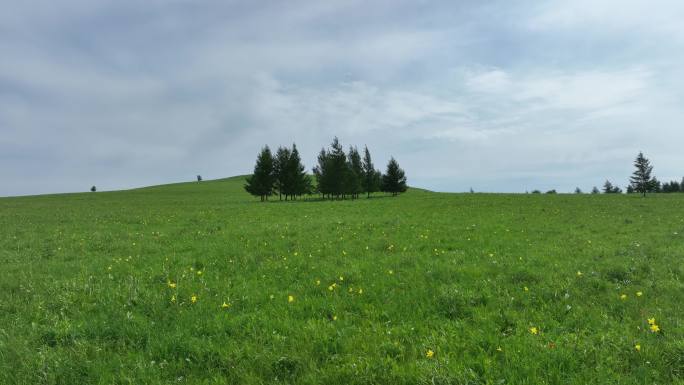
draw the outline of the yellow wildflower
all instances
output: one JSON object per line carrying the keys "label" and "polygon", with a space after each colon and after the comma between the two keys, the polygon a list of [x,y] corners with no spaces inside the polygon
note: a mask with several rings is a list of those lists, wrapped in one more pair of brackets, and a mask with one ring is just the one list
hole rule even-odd
{"label": "yellow wildflower", "polygon": [[339,279],[340,281],[344,281],[344,277],[342,276],[340,276]]}
{"label": "yellow wildflower", "polygon": [[626,294],[622,294],[621,296],[620,294],[620,298],[621,300],[625,300],[627,299],[627,295]]}
{"label": "yellow wildflower", "polygon": [[634,347],[636,351],[640,351],[641,350],[641,346],[640,344],[636,344]]}
{"label": "yellow wildflower", "polygon": [[577,271],[576,275],[579,277],[580,277],[584,274],[580,271]]}
{"label": "yellow wildflower", "polygon": [[389,270],[388,273],[388,274],[392,275],[394,273],[393,270]]}
{"label": "yellow wildflower", "polygon": [[192,303],[196,303],[198,299],[196,295],[192,295],[191,297],[191,301]]}
{"label": "yellow wildflower", "polygon": [[525,292],[529,291],[528,287],[525,286],[524,289]]}
{"label": "yellow wildflower", "polygon": [[656,333],[660,331],[660,329],[658,325],[656,324],[651,324],[650,328],[651,332]]}
{"label": "yellow wildflower", "polygon": [[176,301],[176,295],[172,295],[171,300],[172,303],[175,303]]}
{"label": "yellow wildflower", "polygon": [[225,300],[221,306],[221,308],[225,309],[230,307],[231,305],[227,303],[226,304]]}
{"label": "yellow wildflower", "polygon": [[434,352],[433,350],[429,349],[428,349],[426,353],[426,357],[429,358],[433,358],[435,353]]}
{"label": "yellow wildflower", "polygon": [[358,294],[362,294],[363,293],[363,289],[359,288],[361,289],[358,289]]}
{"label": "yellow wildflower", "polygon": [[331,291],[335,290],[334,289],[334,287],[335,286],[332,285],[328,286],[328,290]]}
{"label": "yellow wildflower", "polygon": [[499,352],[502,352],[502,348],[500,346],[495,349]]}
{"label": "yellow wildflower", "polygon": [[640,291],[638,291],[637,293],[636,291],[636,296],[639,297],[643,295],[644,294]]}
{"label": "yellow wildflower", "polygon": [[198,270],[197,273],[197,275],[202,275],[203,273],[203,272]]}
{"label": "yellow wildflower", "polygon": [[177,284],[175,282],[169,281],[168,280],[167,284],[169,288],[176,288]]}
{"label": "yellow wildflower", "polygon": [[336,321],[338,317],[335,315],[334,315],[332,319],[334,320],[332,321]]}
{"label": "yellow wildflower", "polygon": [[290,295],[288,295],[288,302],[290,303],[294,302],[294,296]]}
{"label": "yellow wildflower", "polygon": [[534,335],[537,335],[539,331],[537,327],[531,327],[530,329],[529,327],[529,332]]}
{"label": "yellow wildflower", "polygon": [[321,282],[318,278],[316,281],[316,285],[320,285]]}
{"label": "yellow wildflower", "polygon": [[649,325],[654,325],[656,322],[655,318],[651,318],[647,319]]}

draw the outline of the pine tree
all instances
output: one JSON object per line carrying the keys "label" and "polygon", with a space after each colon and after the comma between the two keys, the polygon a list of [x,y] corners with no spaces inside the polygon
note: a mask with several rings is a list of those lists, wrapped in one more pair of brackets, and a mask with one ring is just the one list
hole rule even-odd
{"label": "pine tree", "polygon": [[301,159],[295,144],[293,143],[289,158],[289,163],[287,169],[288,178],[286,178],[291,185],[287,191],[293,197],[300,196],[304,194],[309,194],[311,191],[311,181],[309,175],[306,174],[304,165],[301,163]]}
{"label": "pine tree", "polygon": [[268,146],[265,146],[258,155],[254,170],[253,175],[246,179],[246,183],[244,187],[247,192],[255,196],[259,196],[263,202],[272,194],[274,186],[274,159]]}
{"label": "pine tree", "polygon": [[315,177],[316,181],[316,191],[320,193],[325,200],[326,195],[331,194],[329,164],[329,159],[328,154],[324,148],[322,148],[318,156],[318,165],[313,168],[313,173]]}
{"label": "pine tree", "polygon": [[274,162],[275,187],[278,191],[280,201],[284,195],[286,200],[291,193],[292,187],[291,174],[289,169],[291,152],[288,148],[283,147],[279,147],[276,154]]}
{"label": "pine tree", "polygon": [[93,185],[90,190],[91,192],[95,192],[97,191],[96,186]]}
{"label": "pine tree", "polygon": [[599,194],[600,192],[599,190],[595,185],[592,189],[591,194]]}
{"label": "pine tree", "polygon": [[398,162],[392,157],[388,163],[386,173],[382,177],[382,189],[384,192],[388,192],[395,196],[399,193],[407,191],[406,179],[404,171],[400,168]]}
{"label": "pine tree", "polygon": [[367,192],[367,198],[369,198],[371,193],[378,191],[380,187],[377,172],[374,167],[369,150],[368,150],[367,145],[364,150],[364,155],[362,167],[363,167],[363,192]]}
{"label": "pine tree", "polygon": [[577,186],[574,192],[576,194],[581,194],[583,193],[581,189],[578,187]]}
{"label": "pine tree", "polygon": [[329,178],[327,182],[329,183],[330,193],[336,197],[342,196],[344,199],[344,194],[346,191],[346,183],[348,170],[346,156],[340,143],[336,136],[331,144],[331,150],[327,153]]}
{"label": "pine tree", "polygon": [[197,181],[200,182],[202,181],[202,179],[201,175],[198,174],[197,177]]}
{"label": "pine tree", "polygon": [[632,185],[631,184],[627,186],[626,190],[627,194],[631,194],[635,192],[635,191]]}
{"label": "pine tree", "polygon": [[635,160],[634,165],[636,169],[630,179],[631,185],[635,191],[641,193],[645,197],[647,192],[652,192],[655,186],[654,179],[650,176],[653,168],[650,164],[649,160],[645,158],[642,152],[640,152]]}
{"label": "pine tree", "polygon": [[357,198],[359,194],[363,191],[363,177],[364,179],[362,161],[360,155],[356,147],[350,146],[347,158],[347,169],[346,192],[350,194],[353,199]]}
{"label": "pine tree", "polygon": [[608,194],[613,192],[613,188],[614,188],[611,182],[607,180],[605,181],[603,188],[603,193]]}

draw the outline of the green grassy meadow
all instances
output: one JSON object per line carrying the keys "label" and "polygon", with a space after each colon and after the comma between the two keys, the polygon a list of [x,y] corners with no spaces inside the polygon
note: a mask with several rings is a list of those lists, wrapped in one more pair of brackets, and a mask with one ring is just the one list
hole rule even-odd
{"label": "green grassy meadow", "polygon": [[684,384],[684,194],[662,194],[657,196],[581,195],[445,194],[412,189],[400,196],[342,201],[260,202],[243,191],[244,177],[176,184],[123,191],[8,198],[0,198],[0,384]]}

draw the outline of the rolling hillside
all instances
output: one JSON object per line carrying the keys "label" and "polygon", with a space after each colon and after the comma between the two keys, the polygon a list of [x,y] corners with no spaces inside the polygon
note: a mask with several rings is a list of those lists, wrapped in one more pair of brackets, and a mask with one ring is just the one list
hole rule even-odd
{"label": "rolling hillside", "polygon": [[244,176],[220,180],[164,185],[123,191],[8,198],[0,198],[0,384],[489,384],[684,383],[684,194],[651,196],[587,195],[444,194],[412,189],[402,196],[340,201],[260,202],[243,191]]}

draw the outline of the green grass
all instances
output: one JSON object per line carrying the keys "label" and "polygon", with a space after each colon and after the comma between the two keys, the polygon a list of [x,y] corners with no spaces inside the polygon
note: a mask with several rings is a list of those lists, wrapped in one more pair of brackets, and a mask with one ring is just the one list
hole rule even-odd
{"label": "green grass", "polygon": [[[259,202],[242,191],[242,177],[222,180],[169,185],[134,190],[0,199],[0,384],[501,384],[684,384],[684,194],[649,196],[446,194],[413,189],[401,196],[345,201]],[[646,319],[654,317],[661,330],[651,333]]]}

